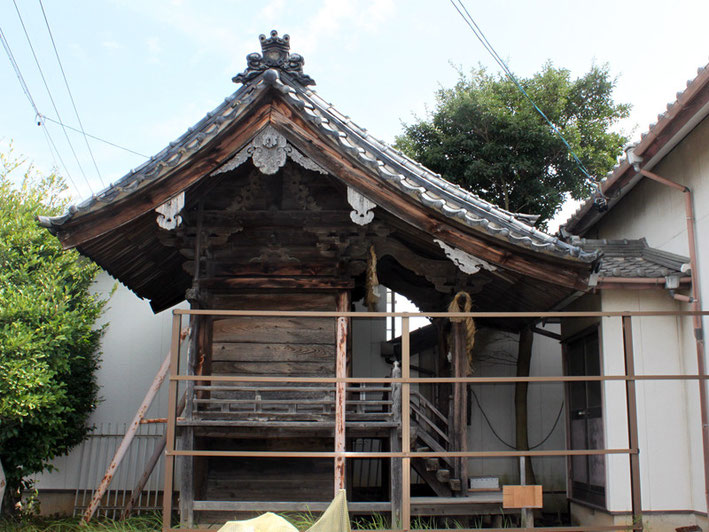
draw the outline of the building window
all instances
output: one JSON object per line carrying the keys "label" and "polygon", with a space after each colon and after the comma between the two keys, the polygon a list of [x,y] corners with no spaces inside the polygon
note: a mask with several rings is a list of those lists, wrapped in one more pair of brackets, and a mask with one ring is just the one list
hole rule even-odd
{"label": "building window", "polygon": [[[604,445],[601,382],[569,382],[567,388],[569,443],[569,449],[603,449]],[[604,455],[570,456],[570,479],[569,486],[570,498],[606,508],[605,492],[606,480]],[[565,342],[566,368],[568,376],[601,376],[598,329],[594,326],[591,330],[576,336]]]}

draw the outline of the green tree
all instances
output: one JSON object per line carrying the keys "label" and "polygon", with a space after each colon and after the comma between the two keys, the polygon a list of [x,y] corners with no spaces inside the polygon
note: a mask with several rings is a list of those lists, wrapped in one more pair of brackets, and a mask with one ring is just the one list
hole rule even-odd
{"label": "green tree", "polygon": [[43,178],[35,177],[31,167],[17,183],[13,183],[14,174],[21,172],[22,164],[10,154],[0,154],[0,321],[0,457],[8,482],[5,509],[10,510],[18,491],[29,475],[46,470],[54,457],[64,454],[84,439],[88,431],[86,422],[97,401],[97,389],[94,373],[99,363],[98,347],[102,330],[94,325],[106,302],[88,291],[99,268],[74,252],[63,252],[57,239],[36,224],[35,217],[39,214],[58,214],[65,205],[60,196],[66,185],[54,174]]}
{"label": "green tree", "polygon": [[[491,75],[483,69],[477,69],[468,78],[462,74],[454,88],[438,90],[436,108],[428,118],[407,126],[395,144],[407,154],[443,176],[506,210],[540,215],[538,225],[546,228],[546,223],[558,210],[568,194],[577,199],[588,195],[589,189],[585,177],[563,143],[512,81],[502,76]],[[563,134],[592,176],[599,178],[611,170],[627,138],[611,129],[619,120],[628,116],[630,105],[614,103],[612,94],[615,84],[607,66],[593,68],[577,79],[572,79],[570,72],[547,63],[540,72],[519,82],[538,106]]]}

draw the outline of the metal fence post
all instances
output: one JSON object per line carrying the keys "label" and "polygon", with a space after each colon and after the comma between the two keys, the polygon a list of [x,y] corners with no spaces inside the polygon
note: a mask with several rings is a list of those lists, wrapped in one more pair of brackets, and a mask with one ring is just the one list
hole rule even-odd
{"label": "metal fence post", "polygon": [[633,530],[643,530],[639,456],[639,444],[636,394],[632,329],[632,317],[625,314],[622,318],[623,332],[623,343],[625,362],[625,375],[631,379],[626,380],[626,398],[629,445],[631,452],[629,456],[630,466],[631,496],[633,523]]}
{"label": "metal fence post", "polygon": [[174,477],[176,417],[178,382],[174,377],[178,376],[181,327],[181,315],[174,312],[172,324],[171,356],[169,370],[168,408],[167,417],[165,468],[165,476],[163,490],[163,531],[171,528],[173,488]]}

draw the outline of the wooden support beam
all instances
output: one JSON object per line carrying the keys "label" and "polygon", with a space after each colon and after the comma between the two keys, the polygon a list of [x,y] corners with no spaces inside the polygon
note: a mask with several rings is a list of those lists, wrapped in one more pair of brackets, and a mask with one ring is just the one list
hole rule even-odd
{"label": "wooden support beam", "polygon": [[[346,382],[337,382],[336,387],[335,445],[335,453],[342,453],[346,452],[345,418],[346,402]],[[336,332],[336,378],[347,378],[348,318],[338,316]],[[345,468],[345,456],[336,456],[334,467],[334,496],[342,489],[346,489]],[[344,290],[338,293],[337,310],[344,312],[349,311],[350,301],[349,292]]]}
{"label": "wooden support beam", "polygon": [[[132,511],[157,464],[164,453],[166,442],[166,437],[165,434],[155,446],[153,453],[146,464],[144,471],[133,490],[130,498],[121,515],[121,519],[126,519],[131,516]],[[185,407],[186,399],[186,395],[184,392],[177,406],[177,415],[180,416]]]}
{"label": "wooden support beam", "polygon": [[[91,519],[100,504],[102,497],[108,489],[115,473],[128,450],[137,432],[141,422],[147,412],[159,390],[168,372],[171,356],[171,351],[166,356],[157,373],[149,389],[139,407],[111,462],[108,467],[102,480],[94,493],[89,505],[82,517],[82,523],[88,523]],[[177,333],[177,341],[179,342],[181,332],[178,328]]]}

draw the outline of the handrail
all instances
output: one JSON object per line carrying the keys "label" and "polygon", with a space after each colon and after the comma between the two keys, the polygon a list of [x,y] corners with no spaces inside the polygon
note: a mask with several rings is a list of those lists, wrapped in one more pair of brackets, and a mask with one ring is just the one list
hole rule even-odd
{"label": "handrail", "polygon": [[649,317],[672,316],[709,316],[709,311],[587,311],[507,312],[496,311],[484,312],[373,312],[365,311],[361,312],[353,311],[297,311],[249,310],[199,309],[174,309],[173,314],[177,316],[184,315],[196,315],[244,317],[290,317],[335,318],[339,317],[358,318],[376,318],[389,317],[412,318],[422,317],[437,318],[567,318],[610,317]]}
{"label": "handrail", "polygon": [[426,398],[418,391],[412,390],[411,394],[419,399],[420,402],[425,406],[433,413],[447,426],[448,424],[448,419]]}
{"label": "handrail", "polygon": [[415,406],[412,403],[410,406],[411,410],[415,413],[429,426],[440,436],[448,443],[450,442],[448,435],[443,432],[438,426],[429,419]]}

